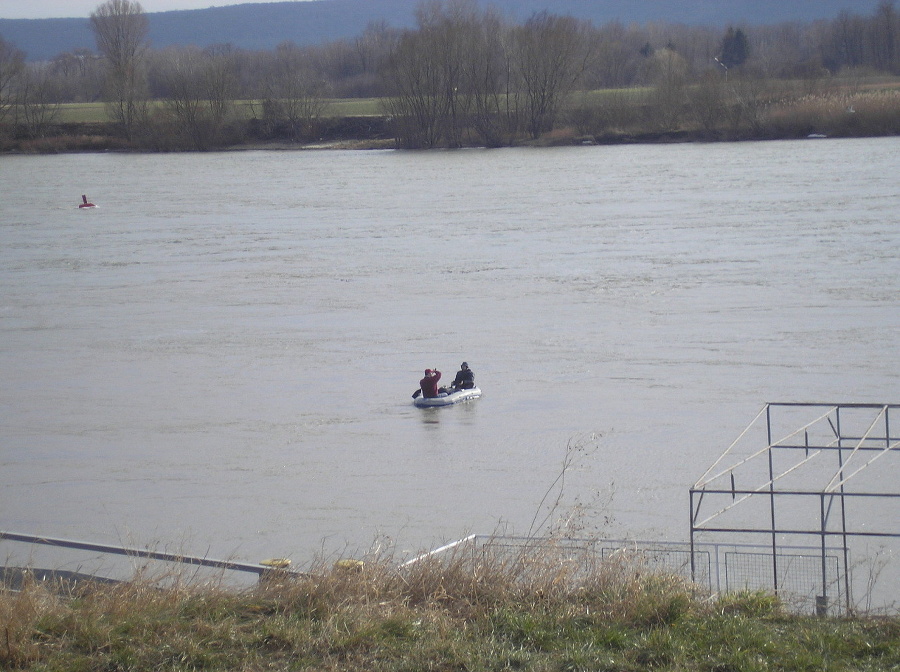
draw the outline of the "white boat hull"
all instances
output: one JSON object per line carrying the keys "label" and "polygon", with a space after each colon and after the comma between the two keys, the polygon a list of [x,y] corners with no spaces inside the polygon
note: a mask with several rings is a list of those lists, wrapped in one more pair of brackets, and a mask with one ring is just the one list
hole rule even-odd
{"label": "white boat hull", "polygon": [[482,394],[480,388],[476,387],[469,389],[458,390],[451,393],[432,398],[417,397],[414,402],[415,406],[422,408],[427,408],[448,406],[467,401],[479,398]]}

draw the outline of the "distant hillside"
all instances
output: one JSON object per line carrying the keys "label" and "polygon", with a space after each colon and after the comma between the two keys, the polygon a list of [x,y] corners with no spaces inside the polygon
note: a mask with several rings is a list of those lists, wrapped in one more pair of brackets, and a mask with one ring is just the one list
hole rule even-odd
{"label": "distant hillside", "polygon": [[[383,20],[393,27],[408,27],[414,24],[414,10],[421,0],[316,0],[310,1],[234,5],[197,10],[150,13],[150,38],[155,49],[178,44],[208,45],[226,42],[245,49],[272,49],[279,43],[289,40],[301,45],[316,44],[354,37],[360,34],[370,22]],[[724,27],[730,24],[752,25],[780,23],[790,21],[811,22],[821,19],[833,19],[844,10],[867,16],[873,13],[880,0],[478,0],[484,5],[491,5],[513,20],[523,20],[542,10],[589,20],[597,26],[616,20],[626,23],[664,22]],[[96,46],[86,18],[25,20],[0,19],[0,35],[24,51],[30,60],[45,60],[64,52],[80,48],[92,49]]]}

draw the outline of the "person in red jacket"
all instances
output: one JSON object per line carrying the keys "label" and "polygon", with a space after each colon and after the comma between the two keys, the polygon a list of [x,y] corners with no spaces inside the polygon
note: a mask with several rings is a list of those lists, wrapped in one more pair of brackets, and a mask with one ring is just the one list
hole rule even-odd
{"label": "person in red jacket", "polygon": [[441,372],[437,370],[427,369],[425,371],[425,377],[420,380],[420,386],[424,398],[434,398],[440,395],[439,394],[438,383],[441,377]]}

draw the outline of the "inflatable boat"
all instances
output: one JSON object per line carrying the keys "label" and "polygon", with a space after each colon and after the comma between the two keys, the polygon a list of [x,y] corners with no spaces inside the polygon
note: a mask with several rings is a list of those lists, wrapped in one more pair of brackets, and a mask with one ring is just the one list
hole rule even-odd
{"label": "inflatable boat", "polygon": [[427,398],[420,396],[416,397],[414,401],[415,406],[422,408],[442,407],[479,398],[482,394],[478,386],[470,389],[460,389],[449,393],[445,393],[433,398]]}

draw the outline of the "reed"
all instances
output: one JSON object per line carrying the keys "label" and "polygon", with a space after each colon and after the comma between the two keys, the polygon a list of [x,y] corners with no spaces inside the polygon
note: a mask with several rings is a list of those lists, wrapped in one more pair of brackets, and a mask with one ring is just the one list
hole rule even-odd
{"label": "reed", "polygon": [[774,135],[789,137],[815,133],[845,137],[895,135],[900,133],[900,90],[859,91],[850,93],[837,91],[810,95],[778,101],[771,105],[765,123]]}

